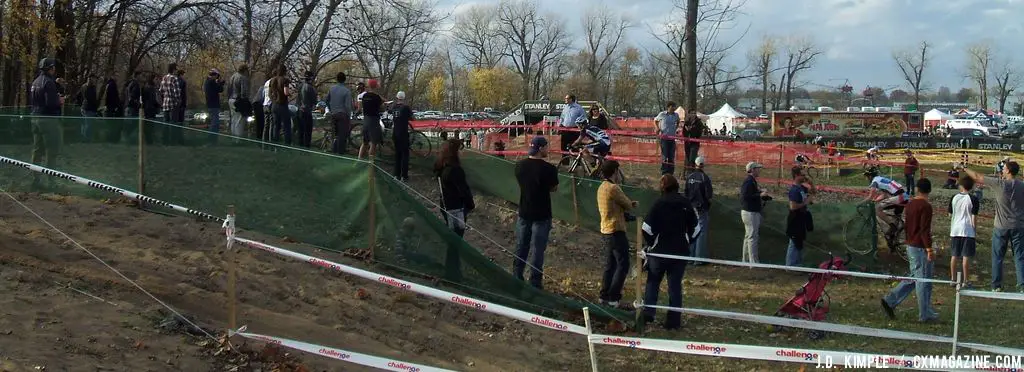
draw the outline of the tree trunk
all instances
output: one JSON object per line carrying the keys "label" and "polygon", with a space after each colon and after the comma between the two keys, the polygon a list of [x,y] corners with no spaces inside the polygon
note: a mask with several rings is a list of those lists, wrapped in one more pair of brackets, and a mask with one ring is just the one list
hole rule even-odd
{"label": "tree trunk", "polygon": [[686,110],[687,113],[693,112],[697,107],[697,63],[696,59],[697,51],[697,27],[699,0],[687,0],[686,13],[685,37],[686,61],[686,76],[685,80]]}
{"label": "tree trunk", "polygon": [[765,70],[762,79],[761,105],[761,113],[768,113],[767,104],[768,99],[769,77],[767,70]]}
{"label": "tree trunk", "polygon": [[297,41],[303,30],[301,26],[306,24],[319,3],[319,0],[315,0],[309,4],[305,4],[297,18],[295,25],[282,45],[280,50],[271,61],[269,66],[271,71],[284,62],[287,56]]}
{"label": "tree trunk", "polygon": [[[125,21],[126,11],[125,6],[120,6],[117,11],[116,18],[111,38],[107,62],[103,71],[105,77],[113,76],[115,67],[120,50],[120,42]],[[127,71],[126,76],[131,76],[131,72]]]}
{"label": "tree trunk", "polygon": [[324,20],[316,40],[316,44],[311,54],[311,59],[309,69],[310,71],[314,71],[314,75],[319,72],[321,56],[325,42],[331,23],[331,19],[333,18],[337,8],[340,4],[342,0],[329,0]]}
{"label": "tree trunk", "polygon": [[244,0],[244,9],[243,32],[243,52],[245,64],[249,65],[250,69],[255,68],[252,65],[252,51],[253,35],[252,30],[253,8],[252,0]]}

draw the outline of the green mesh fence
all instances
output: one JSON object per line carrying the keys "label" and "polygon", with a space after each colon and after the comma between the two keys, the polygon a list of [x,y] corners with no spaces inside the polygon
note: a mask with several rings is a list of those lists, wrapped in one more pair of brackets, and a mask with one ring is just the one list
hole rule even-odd
{"label": "green mesh fence", "polygon": [[[145,137],[143,169],[144,195],[216,215],[225,215],[230,204],[235,206],[240,228],[291,239],[339,252],[368,249],[373,231],[375,270],[535,313],[573,320],[584,304],[539,290],[511,276],[502,265],[497,264],[449,230],[434,211],[427,208],[404,185],[371,164],[343,157],[260,143],[147,120],[142,124]],[[139,119],[54,117],[46,118],[0,114],[0,155],[38,164],[130,190],[139,190]],[[4,166],[0,168],[0,181],[7,190],[23,191],[36,190],[109,199],[109,193],[38,174],[20,167]],[[87,138],[81,133],[84,124],[90,125]],[[47,159],[45,149],[56,155]]]}

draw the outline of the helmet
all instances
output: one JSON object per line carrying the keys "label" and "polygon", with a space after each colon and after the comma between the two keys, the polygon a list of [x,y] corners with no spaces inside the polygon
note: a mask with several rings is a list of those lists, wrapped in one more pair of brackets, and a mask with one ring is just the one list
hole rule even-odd
{"label": "helmet", "polygon": [[44,58],[39,61],[39,65],[38,66],[40,70],[47,70],[51,68],[56,67],[58,61],[56,59],[52,58]]}
{"label": "helmet", "polygon": [[865,170],[863,174],[866,176],[871,177],[875,177],[879,175],[878,167],[874,166],[872,166]]}

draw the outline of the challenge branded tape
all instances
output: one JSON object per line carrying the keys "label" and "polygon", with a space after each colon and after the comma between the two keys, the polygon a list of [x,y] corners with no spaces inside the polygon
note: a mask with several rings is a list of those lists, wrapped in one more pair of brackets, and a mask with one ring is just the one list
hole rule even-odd
{"label": "challenge branded tape", "polygon": [[1020,301],[1024,301],[1024,294],[1019,293],[1003,292],[978,291],[976,290],[961,290],[959,294],[966,296],[978,297],[985,298]]}
{"label": "challenge branded tape", "polygon": [[445,372],[450,370],[378,357],[309,343],[282,338],[243,332],[244,326],[239,331],[232,334],[272,344],[278,345],[293,349],[334,359],[370,367],[393,371],[420,372]]}
{"label": "challenge branded tape", "polygon": [[303,261],[312,265],[346,273],[393,287],[413,292],[456,304],[508,317],[527,323],[555,330],[579,334],[588,334],[584,327],[500,305],[479,300],[379,274],[329,261],[247,239],[235,237],[236,241],[252,248],[258,249]]}
{"label": "challenge branded tape", "polygon": [[1020,349],[1010,348],[990,345],[973,343],[958,343],[957,346],[984,352],[1014,356],[1020,356],[1024,355],[1024,350]]}
{"label": "challenge branded tape", "polygon": [[588,337],[590,343],[601,345],[609,345],[640,349],[678,353],[683,354],[787,362],[833,365],[846,365],[857,366],[866,365],[877,368],[897,368],[927,370],[941,370],[925,368],[915,365],[914,358],[903,356],[885,356],[859,353],[791,348],[711,343],[692,341],[684,341],[638,338],[595,334]]}

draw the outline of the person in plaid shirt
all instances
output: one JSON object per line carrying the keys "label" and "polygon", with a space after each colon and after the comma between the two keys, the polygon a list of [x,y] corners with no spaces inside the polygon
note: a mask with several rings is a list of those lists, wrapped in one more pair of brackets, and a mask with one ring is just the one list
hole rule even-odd
{"label": "person in plaid shirt", "polygon": [[[165,122],[176,125],[183,122],[182,111],[179,110],[181,102],[182,94],[177,74],[177,63],[172,63],[168,65],[168,73],[163,78],[160,83],[159,90]],[[181,128],[168,125],[163,129],[163,143],[168,144],[175,142],[179,144],[183,142],[183,132]]]}

